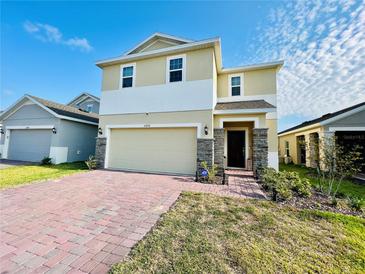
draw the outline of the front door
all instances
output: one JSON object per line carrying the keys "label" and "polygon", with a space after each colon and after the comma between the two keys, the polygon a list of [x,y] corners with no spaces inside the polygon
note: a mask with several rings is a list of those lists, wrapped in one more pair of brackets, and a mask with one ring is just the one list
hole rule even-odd
{"label": "front door", "polygon": [[227,152],[228,160],[228,167],[234,167],[245,168],[245,131],[229,131],[227,132],[228,142]]}

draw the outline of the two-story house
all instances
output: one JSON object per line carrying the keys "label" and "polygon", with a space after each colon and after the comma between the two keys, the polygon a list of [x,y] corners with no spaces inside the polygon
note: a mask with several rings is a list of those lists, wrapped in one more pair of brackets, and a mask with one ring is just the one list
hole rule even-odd
{"label": "two-story house", "polygon": [[73,107],[74,107],[80,110],[91,113],[99,113],[100,99],[100,98],[86,92],[84,92],[79,95],[70,101],[67,105]]}
{"label": "two-story house", "polygon": [[216,38],[198,41],[194,41],[164,34],[156,33],[119,57],[99,61],[95,64],[103,70],[101,100],[99,116],[99,133],[97,141],[96,155],[100,165],[105,168],[149,172],[183,174],[195,175],[202,161],[207,161],[209,165],[216,163],[221,171],[225,168],[257,169],[265,166],[278,167],[278,149],[276,105],[276,93],[277,89],[276,76],[284,62],[277,62],[223,69],[220,38]]}

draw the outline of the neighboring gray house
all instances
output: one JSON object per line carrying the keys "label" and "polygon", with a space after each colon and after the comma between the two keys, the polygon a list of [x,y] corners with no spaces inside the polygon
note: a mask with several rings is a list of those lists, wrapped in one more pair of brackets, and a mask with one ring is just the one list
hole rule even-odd
{"label": "neighboring gray house", "polygon": [[57,103],[29,95],[25,95],[0,115],[0,123],[2,126],[0,137],[0,150],[1,158],[14,160],[31,161],[37,162],[41,160],[45,157],[50,157],[55,164],[65,162],[69,162],[86,160],[90,155],[94,155],[98,126],[98,115],[94,113],[89,113],[70,106]]}
{"label": "neighboring gray house", "polygon": [[88,112],[97,113],[99,113],[100,99],[100,98],[85,92],[81,94],[75,98],[70,102],[66,105],[74,107],[81,110]]}

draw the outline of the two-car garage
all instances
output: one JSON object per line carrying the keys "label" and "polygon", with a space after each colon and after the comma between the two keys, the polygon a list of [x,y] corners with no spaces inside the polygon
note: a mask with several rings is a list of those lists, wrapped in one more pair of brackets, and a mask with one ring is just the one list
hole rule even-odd
{"label": "two-car garage", "polygon": [[193,127],[183,127],[179,128],[116,128],[110,129],[107,152],[107,168],[113,169],[130,170],[148,172],[186,174],[195,175],[196,168],[197,146],[197,129]]}
{"label": "two-car garage", "polygon": [[52,129],[11,129],[10,132],[9,144],[8,159],[15,160],[37,162],[41,161],[44,157],[48,157],[50,153],[51,140],[52,134]]}

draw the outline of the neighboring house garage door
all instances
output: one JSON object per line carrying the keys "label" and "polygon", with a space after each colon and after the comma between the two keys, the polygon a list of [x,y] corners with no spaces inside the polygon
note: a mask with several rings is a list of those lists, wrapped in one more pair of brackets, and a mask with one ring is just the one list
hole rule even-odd
{"label": "neighboring house garage door", "polygon": [[11,130],[10,137],[8,152],[8,159],[15,160],[27,161],[31,161],[38,162],[44,158],[49,156],[50,150],[52,131],[49,129],[26,129],[21,130]]}
{"label": "neighboring house garage door", "polygon": [[111,129],[108,162],[108,168],[153,172],[184,174],[195,174],[196,168],[197,147],[196,132],[196,128],[151,128],[147,129]]}

